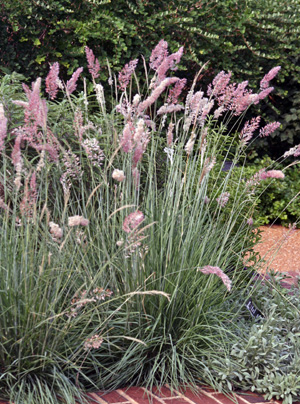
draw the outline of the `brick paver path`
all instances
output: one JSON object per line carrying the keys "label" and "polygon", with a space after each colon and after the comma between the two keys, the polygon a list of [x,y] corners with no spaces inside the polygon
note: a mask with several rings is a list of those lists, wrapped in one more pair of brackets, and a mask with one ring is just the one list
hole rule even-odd
{"label": "brick paver path", "polygon": [[[261,395],[249,392],[244,392],[234,393],[231,398],[223,394],[216,392],[208,387],[199,387],[196,393],[188,389],[186,391],[182,392],[175,390],[171,391],[167,386],[163,386],[160,390],[154,389],[151,391],[141,387],[136,387],[124,388],[108,393],[103,393],[99,392],[95,393],[89,393],[90,400],[90,404],[173,404],[248,404],[257,404],[261,403],[268,404],[281,404],[281,401],[272,400],[270,401],[265,400]],[[8,404],[8,403],[0,400],[0,404]],[[299,402],[292,404],[300,404]],[[39,403],[31,403],[35,404]]]}
{"label": "brick paver path", "polygon": [[108,394],[94,393],[90,393],[91,400],[91,404],[99,403],[102,404],[147,404],[151,403],[156,404],[234,404],[249,404],[264,403],[281,404],[281,402],[273,400],[269,401],[265,400],[263,396],[250,392],[233,394],[231,398],[223,394],[216,392],[210,388],[203,387],[198,389],[197,393],[194,392],[188,389],[186,391],[182,392],[175,390],[171,391],[167,386],[163,386],[160,391],[157,389],[150,391],[140,387],[131,387],[127,389],[119,389]]}

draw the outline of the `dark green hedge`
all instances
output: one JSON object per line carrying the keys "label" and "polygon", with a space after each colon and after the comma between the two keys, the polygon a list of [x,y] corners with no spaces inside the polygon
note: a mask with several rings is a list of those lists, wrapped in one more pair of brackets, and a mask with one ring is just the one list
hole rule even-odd
{"label": "dark green hedge", "polygon": [[[51,62],[60,61],[63,79],[79,66],[85,66],[84,46],[88,45],[95,53],[103,67],[102,80],[106,78],[106,59],[114,69],[119,70],[126,62],[143,54],[147,57],[160,39],[168,40],[172,52],[176,50],[183,44],[185,48],[184,65],[187,70],[184,75],[192,77],[202,63],[210,60],[210,67],[206,74],[210,76],[223,69],[232,71],[236,80],[248,79],[257,86],[260,79],[268,70],[277,65],[283,66],[276,85],[278,90],[271,100],[273,104],[273,110],[267,110],[268,116],[272,115],[283,123],[284,131],[280,134],[287,144],[296,141],[299,119],[296,112],[300,100],[292,94],[300,88],[299,50],[300,46],[300,0],[174,0],[163,2],[158,0],[7,0],[0,7],[1,12],[0,23],[0,71],[7,72],[17,71],[32,79],[39,75],[45,75]],[[271,145],[276,155],[276,145]],[[270,143],[264,143],[264,147],[270,147]]]}
{"label": "dark green hedge", "polygon": [[237,77],[258,77],[276,64],[281,64],[283,68],[281,79],[292,74],[298,78],[300,69],[295,62],[300,44],[299,35],[300,31],[299,0],[241,0],[237,1],[229,0],[222,1],[214,0],[176,0],[165,2],[157,0],[7,0],[1,7],[1,35],[2,43],[0,57],[1,65],[11,70],[22,70],[23,74],[32,76],[47,68],[48,62],[59,61],[71,71],[83,64],[85,44],[91,47],[105,66],[107,57],[113,66],[119,68],[127,61],[144,53],[148,54],[157,42],[164,37],[174,49],[185,45],[185,59],[191,62],[191,67],[195,67],[192,62],[199,63],[210,60],[212,69],[216,71],[221,69],[232,70]]}

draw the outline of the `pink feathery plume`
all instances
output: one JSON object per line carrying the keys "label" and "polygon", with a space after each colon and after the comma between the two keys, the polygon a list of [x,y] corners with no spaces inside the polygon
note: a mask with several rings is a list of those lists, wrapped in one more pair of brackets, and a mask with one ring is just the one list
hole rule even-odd
{"label": "pink feathery plume", "polygon": [[244,126],[241,132],[240,137],[241,141],[245,144],[247,144],[251,139],[256,129],[257,130],[258,129],[261,117],[259,116],[255,118],[254,119],[253,117],[251,121],[247,121]]}
{"label": "pink feathery plume", "polygon": [[88,69],[94,80],[95,79],[99,77],[99,75],[100,65],[98,60],[97,57],[96,59],[92,50],[86,46],[85,49],[86,56],[88,64]]}
{"label": "pink feathery plume", "polygon": [[252,90],[248,90],[246,87],[248,86],[248,81],[244,81],[244,82],[238,84],[232,94],[232,98],[231,102],[230,109],[234,111],[234,115],[237,116],[241,114],[243,112],[253,103]]}
{"label": "pink feathery plume", "polygon": [[252,217],[251,217],[246,220],[248,221],[246,221],[249,226],[253,226],[253,222],[254,224],[253,219]]}
{"label": "pink feathery plume", "polygon": [[174,87],[169,90],[169,93],[167,101],[170,104],[177,104],[178,100],[178,98],[186,84],[187,80],[185,79],[186,78],[178,80],[175,84]]}
{"label": "pink feathery plume", "polygon": [[7,119],[4,114],[4,109],[2,104],[0,104],[0,152],[4,149],[5,145],[5,143],[4,141],[7,135]]}
{"label": "pink feathery plume", "polygon": [[221,106],[217,108],[214,112],[214,118],[217,119],[222,115],[225,109],[224,106]]}
{"label": "pink feathery plume", "polygon": [[260,178],[263,180],[268,178],[283,179],[285,177],[284,173],[280,170],[268,170],[270,171],[265,171],[261,173]]}
{"label": "pink feathery plume", "polygon": [[20,210],[21,214],[27,217],[32,217],[33,213],[33,207],[37,200],[37,191],[36,180],[36,176],[35,172],[34,172],[31,177],[29,185],[29,188],[28,186],[29,178],[29,174],[25,180],[25,184],[23,198],[21,202],[20,203]]}
{"label": "pink feathery plume", "polygon": [[144,215],[141,211],[137,210],[137,211],[130,214],[126,217],[123,223],[123,229],[126,233],[130,233],[135,230],[136,230],[139,225],[144,221]]}
{"label": "pink feathery plume", "polygon": [[125,90],[128,85],[130,81],[131,77],[135,70],[138,62],[138,59],[136,59],[131,61],[127,64],[124,67],[119,73],[118,78],[120,84],[119,87],[122,90],[120,91],[125,91]]}
{"label": "pink feathery plume", "polygon": [[22,135],[18,135],[15,139],[15,141],[11,156],[13,165],[16,167],[18,163],[19,164],[20,164],[22,160],[21,153],[21,145],[22,139],[23,141]]}
{"label": "pink feathery plume", "polygon": [[50,157],[53,161],[57,162],[59,157],[58,154],[58,152],[56,148],[58,148],[58,144],[54,143],[56,145],[54,146],[50,144],[39,144],[31,143],[30,146],[36,150],[39,151],[44,151],[48,152]]}
{"label": "pink feathery plume", "polygon": [[82,225],[80,226],[85,226],[85,227],[89,225],[89,220],[83,217],[84,216],[74,215],[76,216],[68,217],[68,226],[71,227],[77,226]]}
{"label": "pink feathery plume", "polygon": [[42,127],[42,123],[39,118],[40,118],[41,114],[40,112],[41,104],[40,94],[41,78],[39,78],[34,82],[32,84],[32,91],[29,90],[29,93],[25,92],[28,98],[28,108],[25,108],[24,114],[25,116],[25,121],[26,125],[29,125],[35,122],[35,124],[41,124]]}
{"label": "pink feathery plume", "polygon": [[166,41],[162,40],[161,40],[152,51],[150,58],[150,67],[154,70],[156,71],[163,61],[168,55],[168,44]]}
{"label": "pink feathery plume", "polygon": [[51,100],[55,99],[56,96],[58,91],[59,71],[59,64],[60,63],[56,62],[50,67],[50,70],[46,78],[46,91],[49,95]]}
{"label": "pink feathery plume", "polygon": [[174,83],[175,83],[180,79],[176,77],[171,77],[169,78],[165,78],[159,85],[159,86],[154,89],[151,94],[146,100],[139,104],[138,109],[138,113],[141,113],[153,104],[167,87]]}
{"label": "pink feathery plume", "polygon": [[199,271],[203,273],[208,275],[211,274],[217,275],[222,281],[226,287],[229,292],[230,292],[232,283],[230,279],[219,267],[215,267],[208,265],[201,268],[198,268],[197,271]]}
{"label": "pink feathery plume", "polygon": [[259,100],[262,100],[268,96],[274,89],[274,87],[269,87],[263,90],[259,93],[258,92],[258,96]]}
{"label": "pink feathery plume", "polygon": [[222,94],[224,94],[225,90],[230,82],[232,73],[230,72],[226,73],[222,71],[217,74],[217,75],[212,82],[212,86],[211,83],[208,87],[207,93],[210,97],[210,95],[215,95],[213,96],[217,97]]}
{"label": "pink feathery plume", "polygon": [[229,199],[230,195],[230,193],[228,192],[223,192],[225,193],[221,193],[220,197],[216,198],[217,203],[222,207],[226,207],[225,206],[227,203]]}
{"label": "pink feathery plume", "polygon": [[133,143],[133,138],[135,129],[132,123],[133,122],[129,122],[125,125],[122,136],[120,139],[120,145],[125,153],[128,153],[132,151],[134,146]]}
{"label": "pink feathery plume", "polygon": [[140,174],[138,169],[136,168],[138,167],[136,167],[132,169],[132,176],[134,180],[134,182],[136,186],[137,189],[139,185]]}
{"label": "pink feathery plume", "polygon": [[29,142],[33,142],[38,140],[34,138],[39,134],[37,134],[38,126],[40,126],[44,129],[46,128],[47,116],[47,108],[46,101],[40,98],[40,94],[41,78],[39,78],[34,82],[32,84],[32,91],[26,85],[22,85],[28,99],[28,102],[18,101],[20,100],[13,101],[14,104],[24,107],[24,120],[25,124],[24,128],[26,131],[26,135],[24,135],[24,140],[28,140]]}
{"label": "pink feathery plume", "polygon": [[298,145],[297,145],[291,148],[287,151],[284,153],[283,157],[286,158],[292,156],[296,157],[300,156],[300,144]]}
{"label": "pink feathery plume", "polygon": [[136,130],[135,131],[133,139],[135,144],[135,148],[133,158],[133,168],[137,168],[136,167],[138,163],[142,158],[143,154],[145,151],[148,143],[150,139],[148,131],[145,131],[145,122],[143,119],[139,119]]}
{"label": "pink feathery plume", "polygon": [[207,116],[211,110],[214,104],[214,101],[208,101],[203,107],[200,119],[199,120],[202,126],[203,126]]}
{"label": "pink feathery plume", "polygon": [[168,127],[167,136],[167,145],[170,147],[172,145],[173,141],[173,132],[175,125],[175,124],[171,122]]}
{"label": "pink feathery plume", "polygon": [[266,137],[268,136],[280,127],[280,123],[278,122],[273,122],[271,123],[266,125],[264,128],[260,129],[259,134],[260,137]]}
{"label": "pink feathery plume", "polygon": [[157,115],[160,115],[170,113],[181,111],[184,107],[180,105],[176,104],[171,104],[169,105],[165,105],[159,108],[157,112]]}
{"label": "pink feathery plume", "polygon": [[31,177],[30,182],[30,198],[32,203],[35,203],[37,199],[37,190],[36,177],[36,173],[34,172]]}
{"label": "pink feathery plume", "polygon": [[157,79],[155,83],[154,82],[154,87],[155,87],[161,83],[166,77],[168,70],[175,70],[177,69],[177,65],[180,61],[181,58],[183,54],[183,47],[181,47],[177,52],[170,55],[165,58],[157,69]]}
{"label": "pink feathery plume", "polygon": [[83,70],[83,68],[81,67],[74,72],[70,80],[67,81],[66,88],[67,92],[69,95],[73,93],[76,90],[77,86],[77,81],[79,77]]}
{"label": "pink feathery plume", "polygon": [[268,86],[269,88],[269,82],[276,77],[281,68],[281,66],[277,66],[277,67],[272,68],[263,78],[260,83],[260,88],[261,90],[265,90]]}
{"label": "pink feathery plume", "polygon": [[143,144],[139,142],[135,148],[133,158],[133,168],[137,168],[136,167],[138,163],[142,158],[144,151]]}

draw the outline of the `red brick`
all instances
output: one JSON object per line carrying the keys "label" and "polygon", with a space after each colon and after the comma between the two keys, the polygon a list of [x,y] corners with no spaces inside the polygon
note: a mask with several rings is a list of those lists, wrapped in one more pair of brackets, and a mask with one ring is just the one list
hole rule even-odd
{"label": "red brick", "polygon": [[188,402],[184,397],[174,398],[175,397],[171,398],[167,398],[163,400],[165,400],[165,404],[191,404],[189,400]]}
{"label": "red brick", "polygon": [[[157,399],[152,395],[151,396],[150,390],[147,395],[147,393],[143,388],[137,387],[132,387],[123,389],[119,390],[122,391],[128,396],[140,404],[149,404],[150,400],[153,404],[162,404],[161,400]],[[125,400],[124,396],[123,399]]]}
{"label": "red brick", "polygon": [[182,391],[182,395],[188,398],[196,404],[218,404],[218,402],[211,397],[208,396],[203,393],[199,390],[199,394],[198,395],[191,390],[190,389],[186,389],[183,393]]}
{"label": "red brick", "polygon": [[173,392],[168,388],[165,386],[160,387],[162,388],[155,387],[152,389],[152,393],[160,398],[172,398],[176,397],[179,398],[178,394],[175,392],[171,393]]}
{"label": "red brick", "polygon": [[104,404],[108,403],[101,397],[105,394],[103,392],[99,392],[95,393],[89,393],[87,394],[90,399],[89,404],[95,404],[97,403]]}
{"label": "red brick", "polygon": [[241,400],[238,399],[240,398],[236,395],[232,396],[233,395],[229,396],[218,392],[214,392],[213,394],[212,392],[212,396],[224,404],[232,404],[236,402],[236,401],[240,404],[245,404],[245,402]]}
{"label": "red brick", "polygon": [[116,391],[112,391],[112,392],[104,394],[100,392],[96,393],[96,394],[108,403],[110,404],[119,403],[123,403],[128,402],[128,399],[126,399],[122,396]]}
{"label": "red brick", "polygon": [[210,393],[214,393],[216,392],[212,387],[206,386],[201,386],[201,390],[205,390],[203,391]]}
{"label": "red brick", "polygon": [[248,402],[253,404],[258,403],[265,403],[269,401],[267,400],[265,400],[264,397],[255,393],[250,392],[246,392],[240,393],[242,392],[237,392],[238,395],[242,398]]}

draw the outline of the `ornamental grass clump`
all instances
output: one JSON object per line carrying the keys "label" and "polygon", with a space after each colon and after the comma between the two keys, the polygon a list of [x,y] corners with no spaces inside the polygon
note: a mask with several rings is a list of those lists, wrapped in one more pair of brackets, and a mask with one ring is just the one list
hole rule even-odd
{"label": "ornamental grass clump", "polygon": [[[227,349],[225,341],[235,335],[224,326],[224,320],[233,318],[238,313],[225,303],[236,295],[247,294],[253,271],[244,270],[245,263],[258,261],[253,248],[259,236],[250,225],[255,199],[254,188],[264,177],[260,174],[251,182],[245,181],[241,172],[237,177],[233,167],[242,160],[251,137],[248,127],[237,134],[228,133],[229,122],[233,119],[237,128],[242,121],[244,112],[270,92],[269,82],[273,76],[268,73],[257,95],[247,88],[247,83],[230,84],[230,74],[222,72],[215,78],[208,90],[198,88],[198,75],[184,98],[183,91],[188,84],[174,75],[184,48],[170,55],[166,41],[161,41],[153,51],[146,77],[147,87],[141,88],[135,78],[136,60],[128,63],[118,77],[108,76],[114,96],[109,112],[102,85],[96,82],[99,66],[91,49],[85,49],[95,94],[74,92],[83,70],[79,67],[66,84],[59,81],[59,64],[53,64],[46,79],[47,100],[41,96],[43,81],[39,77],[30,87],[23,84],[24,96],[16,100],[10,92],[7,76],[1,86],[2,113],[0,120],[1,135],[0,220],[0,297],[2,309],[0,315],[0,394],[19,404],[31,399],[37,403],[84,400],[83,391],[89,389],[110,389],[129,384],[158,385],[168,383],[174,388],[187,383],[195,386],[200,380],[217,387],[217,381],[205,358],[219,355]],[[224,171],[226,160],[232,160],[231,169]]]}

